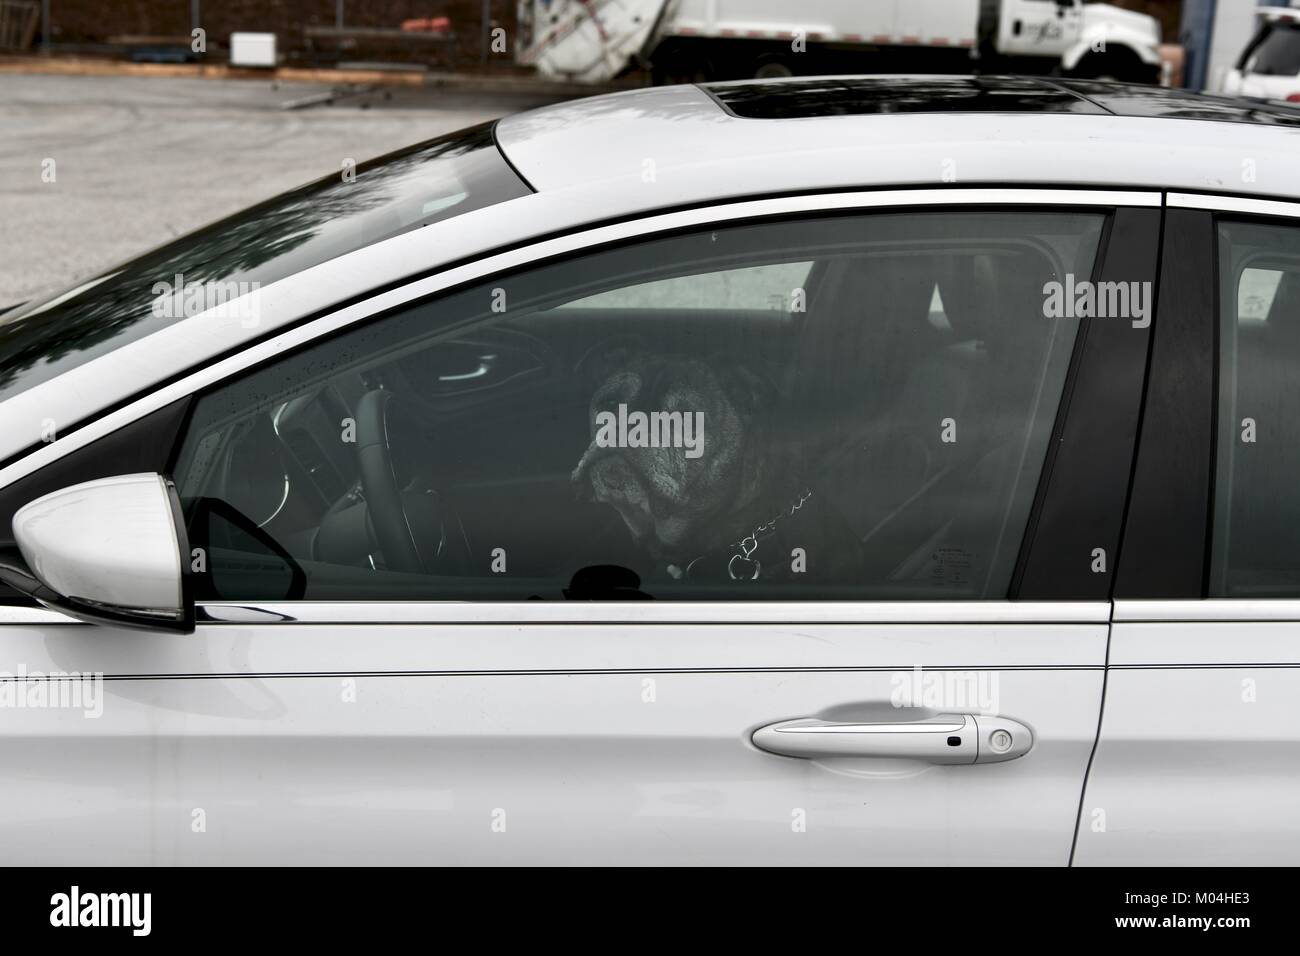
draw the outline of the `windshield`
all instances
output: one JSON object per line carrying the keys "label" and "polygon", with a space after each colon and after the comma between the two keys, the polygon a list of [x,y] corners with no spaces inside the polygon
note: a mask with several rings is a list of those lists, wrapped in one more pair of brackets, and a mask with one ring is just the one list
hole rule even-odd
{"label": "windshield", "polygon": [[495,147],[492,122],[418,144],[360,165],[259,204],[148,253],[98,277],[45,300],[27,304],[0,315],[0,401],[139,338],[216,305],[247,306],[241,296],[297,272],[403,232],[530,193]]}
{"label": "windshield", "polygon": [[1255,43],[1244,58],[1243,72],[1269,76],[1300,76],[1300,27],[1282,23],[1272,23],[1266,25]]}

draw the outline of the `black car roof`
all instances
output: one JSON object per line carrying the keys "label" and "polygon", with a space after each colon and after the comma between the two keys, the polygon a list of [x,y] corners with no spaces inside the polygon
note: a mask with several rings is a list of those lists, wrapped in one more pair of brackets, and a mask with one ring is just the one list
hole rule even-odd
{"label": "black car roof", "polygon": [[1209,96],[1179,89],[1083,79],[1000,76],[841,76],[778,81],[747,81],[701,85],[726,111],[739,118],[778,119],[840,115],[907,113],[1054,112],[1253,123],[1268,125],[1300,126],[1300,110],[1277,103]]}

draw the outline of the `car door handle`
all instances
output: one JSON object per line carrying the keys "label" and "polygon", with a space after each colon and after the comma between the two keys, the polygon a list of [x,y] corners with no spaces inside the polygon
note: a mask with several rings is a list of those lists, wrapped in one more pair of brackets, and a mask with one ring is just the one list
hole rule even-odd
{"label": "car door handle", "polygon": [[999,762],[1023,756],[1033,745],[1032,732],[1021,723],[1004,717],[966,714],[943,714],[917,721],[895,722],[836,722],[807,718],[778,722],[760,728],[753,733],[752,741],[759,749],[779,755],[808,758],[883,758],[919,760],[936,764],[965,764]]}
{"label": "car door handle", "polygon": [[478,365],[473,369],[466,372],[455,374],[443,374],[438,376],[438,381],[446,383],[469,381],[485,377],[492,370],[497,357],[496,355],[489,354],[478,356]]}

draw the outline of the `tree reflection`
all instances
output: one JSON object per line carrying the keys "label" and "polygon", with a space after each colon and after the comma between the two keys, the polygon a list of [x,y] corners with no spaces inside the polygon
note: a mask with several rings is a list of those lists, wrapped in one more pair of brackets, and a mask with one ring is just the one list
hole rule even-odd
{"label": "tree reflection", "polygon": [[255,206],[135,259],[100,281],[50,307],[32,306],[0,318],[0,399],[58,373],[61,361],[77,352],[83,361],[171,324],[184,316],[160,318],[154,314],[154,285],[182,275],[186,285],[238,281],[265,285],[309,267],[399,233],[527,193],[496,153],[490,123],[422,143],[357,166],[353,182],[338,173]]}

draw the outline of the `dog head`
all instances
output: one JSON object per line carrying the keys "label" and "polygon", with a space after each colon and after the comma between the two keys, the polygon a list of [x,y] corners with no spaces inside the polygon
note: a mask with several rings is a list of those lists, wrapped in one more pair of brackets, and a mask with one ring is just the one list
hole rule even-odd
{"label": "dog head", "polygon": [[658,555],[669,555],[692,546],[720,546],[715,536],[732,533],[730,517],[753,503],[764,483],[764,439],[758,424],[769,396],[756,378],[736,365],[626,350],[592,395],[589,420],[592,441],[573,472],[573,481],[586,488],[593,499],[614,506],[637,542]]}

